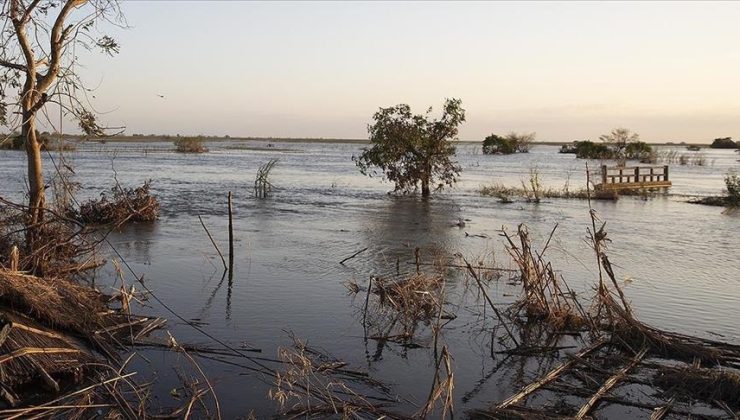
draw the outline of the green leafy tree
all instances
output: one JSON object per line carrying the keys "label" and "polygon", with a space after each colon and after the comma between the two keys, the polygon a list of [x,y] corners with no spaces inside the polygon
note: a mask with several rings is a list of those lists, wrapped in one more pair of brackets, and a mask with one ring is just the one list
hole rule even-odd
{"label": "green leafy tree", "polygon": [[711,148],[730,149],[739,148],[738,143],[734,142],[731,137],[725,137],[723,138],[718,138],[714,139],[714,140],[710,146]]}
{"label": "green leafy tree", "polygon": [[483,154],[504,154],[525,153],[529,152],[531,145],[535,138],[536,133],[519,134],[514,132],[512,132],[503,137],[493,134],[492,134],[485,138],[483,142]]}
{"label": "green leafy tree", "polygon": [[491,134],[484,139],[483,144],[482,150],[484,154],[494,154],[501,153],[505,154],[514,153],[515,150],[514,145],[509,144],[507,140],[503,137],[496,134]]}
{"label": "green leafy tree", "polygon": [[457,140],[458,128],[465,120],[465,112],[459,99],[447,99],[443,108],[442,116],[437,119],[431,118],[432,108],[430,107],[425,114],[413,114],[409,106],[402,104],[387,108],[381,108],[373,117],[374,122],[368,126],[369,137],[373,147],[363,149],[363,153],[357,158],[353,158],[363,174],[371,176],[380,175],[379,171],[389,180],[395,183],[395,192],[407,193],[421,188],[422,197],[430,196],[432,185],[436,183],[436,189],[453,185],[456,181],[461,169],[452,159],[456,149],[453,142]]}

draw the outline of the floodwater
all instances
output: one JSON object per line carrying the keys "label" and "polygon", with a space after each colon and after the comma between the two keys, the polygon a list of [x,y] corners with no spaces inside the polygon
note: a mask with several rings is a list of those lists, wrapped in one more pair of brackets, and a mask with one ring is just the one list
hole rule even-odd
{"label": "floodwater", "polygon": [[[203,330],[234,347],[247,346],[261,349],[260,357],[276,358],[278,346],[290,346],[290,333],[386,383],[407,401],[399,409],[411,414],[426,400],[435,367],[429,331],[421,331],[415,348],[364,339],[362,320],[364,290],[370,277],[413,268],[414,249],[420,247],[422,260],[430,263],[435,253],[461,254],[472,260],[512,267],[498,234],[502,226],[513,232],[519,223],[526,224],[540,247],[554,226],[558,226],[548,252],[554,266],[574,288],[587,294],[597,277],[594,257],[584,239],[590,223],[588,205],[584,200],[547,199],[538,204],[519,201],[509,204],[478,194],[480,186],[494,182],[519,186],[536,167],[544,185],[576,189],[585,185],[585,161],[557,153],[557,146],[535,146],[530,153],[510,156],[484,156],[477,145],[461,144],[457,158],[464,170],[457,186],[427,200],[389,195],[392,184],[360,175],[351,159],[363,145],[344,143],[318,143],[233,141],[208,144],[211,152],[199,155],[176,154],[169,142],[88,144],[65,156],[75,171],[73,180],[80,184],[79,199],[89,198],[112,186],[115,176],[123,186],[133,186],[151,178],[153,191],[161,199],[162,215],[157,223],[130,226],[108,237],[115,248],[157,296],[184,319],[195,321]],[[724,174],[731,168],[740,169],[739,155],[733,151],[702,149],[706,159],[706,166],[671,165],[671,194],[654,198],[626,197],[614,202],[595,201],[592,205],[607,225],[610,257],[639,318],[659,328],[740,344],[740,214],[723,214],[721,208],[688,204],[685,197],[722,194]],[[450,273],[447,296],[459,316],[447,324],[441,337],[454,359],[456,413],[491,404],[507,397],[523,382],[509,369],[493,369],[500,360],[490,355],[490,318],[481,318],[483,302],[467,298],[459,274]],[[278,407],[266,397],[272,380],[236,366],[199,358],[217,390],[226,419],[253,413],[260,417],[273,414]],[[182,358],[163,351],[145,350],[133,365],[144,377],[159,377],[155,390],[158,403],[176,405],[169,393],[178,383],[175,367],[187,362]],[[19,152],[0,151],[0,197],[23,200],[25,160]],[[227,249],[227,192],[233,193],[235,252],[234,278],[222,280],[221,262],[197,219],[200,215],[225,253]],[[168,318],[170,330],[179,342],[215,344],[151,299],[139,311]],[[264,201],[253,198],[253,182],[258,166],[273,158],[280,159],[272,174],[273,195]],[[517,290],[508,286],[505,278],[491,283],[489,292],[497,303],[511,302]],[[112,284],[112,272],[108,267],[97,276],[101,287]],[[356,296],[348,295],[344,282],[355,281],[363,290]],[[364,248],[368,249],[342,265],[338,262]],[[54,167],[47,156],[46,171],[52,176]],[[465,227],[454,226],[460,218],[466,221]]]}

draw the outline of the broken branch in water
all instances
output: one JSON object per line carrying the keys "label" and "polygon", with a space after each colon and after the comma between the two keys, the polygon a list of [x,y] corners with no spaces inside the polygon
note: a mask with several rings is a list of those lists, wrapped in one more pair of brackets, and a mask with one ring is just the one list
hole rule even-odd
{"label": "broken branch in water", "polygon": [[199,220],[207,235],[209,239],[213,245],[219,256],[222,262],[224,269],[227,270],[228,268],[224,257],[218,246],[204,223],[201,216],[199,214],[198,216]]}
{"label": "broken branch in water", "polygon": [[355,253],[339,262],[339,264],[344,265],[345,262],[356,257],[356,256],[365,251],[369,248],[366,247],[356,252]]}

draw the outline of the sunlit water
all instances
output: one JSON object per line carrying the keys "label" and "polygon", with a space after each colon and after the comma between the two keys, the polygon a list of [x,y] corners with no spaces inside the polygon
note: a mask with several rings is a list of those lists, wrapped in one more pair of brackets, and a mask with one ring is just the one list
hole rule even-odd
{"label": "sunlit water", "polygon": [[[173,153],[171,143],[130,143],[86,144],[66,157],[75,171],[73,180],[81,185],[80,200],[93,197],[113,184],[115,175],[123,186],[133,186],[149,179],[163,207],[160,221],[150,225],[135,225],[111,236],[111,243],[157,295],[185,319],[200,321],[207,332],[236,347],[243,343],[262,349],[261,357],[276,357],[277,347],[291,344],[287,331],[392,385],[394,391],[418,405],[424,401],[431,385],[433,356],[425,337],[418,338],[423,347],[412,349],[365,340],[360,315],[365,295],[348,296],[344,283],[351,279],[364,288],[370,276],[395,271],[397,258],[403,270],[409,270],[415,247],[422,248],[422,260],[431,261],[433,248],[473,259],[485,255],[506,267],[511,266],[498,234],[503,225],[513,231],[518,223],[526,223],[540,247],[555,224],[559,225],[548,253],[556,268],[575,289],[587,292],[597,277],[594,258],[584,240],[589,222],[587,201],[548,199],[538,204],[521,202],[506,204],[478,193],[480,186],[494,182],[518,186],[536,168],[544,185],[576,189],[585,185],[585,161],[557,153],[555,146],[535,146],[530,153],[511,156],[484,156],[477,145],[461,145],[457,157],[464,171],[455,188],[433,196],[429,201],[387,194],[393,185],[360,175],[350,157],[359,153],[361,145],[326,143],[276,143],[235,141],[226,143],[209,143],[210,153],[191,155]],[[611,242],[609,253],[639,318],[660,328],[740,343],[740,215],[722,213],[722,209],[686,203],[686,195],[721,195],[724,175],[731,168],[738,169],[740,156],[732,151],[704,149],[707,166],[671,166],[671,195],[657,198],[623,198],[616,202],[593,202],[600,218],[606,221]],[[480,407],[507,397],[517,384],[506,371],[490,374],[497,361],[489,356],[489,333],[482,332],[486,321],[478,318],[482,305],[466,301],[459,309],[459,317],[448,324],[442,336],[454,358],[456,410]],[[270,381],[238,367],[202,360],[219,394],[226,419],[253,411],[260,416],[274,414],[276,407],[266,396]],[[160,377],[155,393],[163,404],[174,404],[168,393],[178,383],[172,366],[183,361],[165,352],[145,351],[148,362],[138,359],[134,367]],[[22,153],[0,150],[0,196],[22,201],[25,187],[25,161]],[[235,267],[233,282],[221,281],[221,263],[198,220],[200,214],[224,252],[227,248],[227,191],[234,195]],[[167,317],[174,336],[181,342],[208,343],[208,339],[177,319],[152,300],[140,311]],[[271,158],[280,158],[271,176],[274,194],[264,201],[253,198],[253,182],[257,167]],[[514,292],[503,280],[491,283],[491,292],[498,302],[510,302]],[[450,297],[463,294],[460,276],[450,276]],[[364,247],[369,249],[341,266],[338,262]],[[97,279],[105,285],[112,276],[107,268]],[[46,157],[46,175],[53,175],[53,163]],[[453,226],[460,219],[467,220],[464,228]]]}

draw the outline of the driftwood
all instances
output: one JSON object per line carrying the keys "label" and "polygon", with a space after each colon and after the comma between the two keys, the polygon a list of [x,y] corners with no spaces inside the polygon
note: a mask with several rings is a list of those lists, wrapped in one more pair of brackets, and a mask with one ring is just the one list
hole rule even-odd
{"label": "driftwood", "polygon": [[[505,409],[510,406],[516,404],[543,386],[555,380],[563,373],[572,367],[577,361],[577,359],[572,359],[561,364],[539,379],[527,385],[518,393],[505,400],[496,406],[496,409]],[[577,353],[578,358],[581,358],[597,350],[607,342],[603,337]]]}
{"label": "driftwood", "polygon": [[352,259],[361,253],[367,250],[368,248],[366,247],[356,252],[355,253],[339,262],[339,264],[344,265],[345,262],[351,259]]}
{"label": "driftwood", "polygon": [[584,419],[599,401],[605,395],[620,381],[626,376],[627,372],[635,368],[645,356],[648,350],[647,346],[641,350],[629,364],[625,366],[607,380],[599,389],[581,408],[576,415],[574,419]]}

